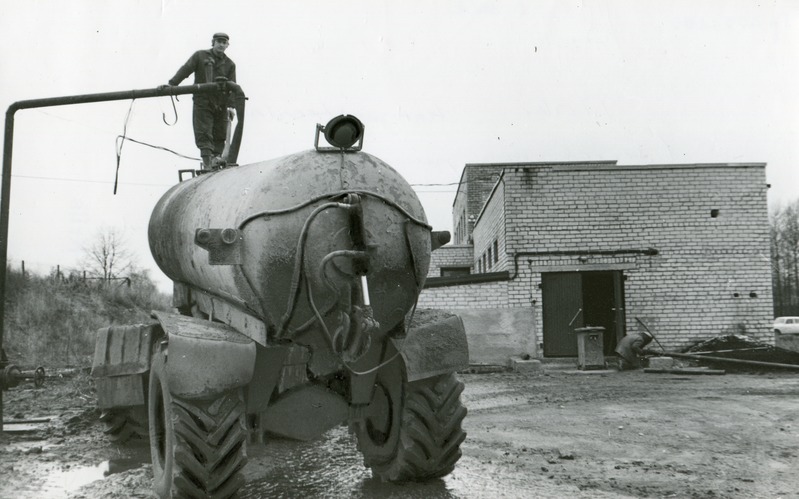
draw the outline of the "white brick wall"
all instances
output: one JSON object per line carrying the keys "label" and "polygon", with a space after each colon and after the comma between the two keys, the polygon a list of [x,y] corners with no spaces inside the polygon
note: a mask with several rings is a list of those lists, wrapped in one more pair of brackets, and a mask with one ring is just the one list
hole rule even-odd
{"label": "white brick wall", "polygon": [[[502,166],[503,176],[483,205],[473,233],[475,263],[497,238],[500,260],[487,271],[509,271],[513,279],[506,282],[424,290],[421,299],[444,307],[457,302],[458,307],[478,307],[489,299],[493,306],[524,307],[536,303],[537,330],[541,331],[541,296],[537,284],[541,282],[541,268],[575,270],[624,269],[627,331],[638,330],[635,316],[644,319],[667,348],[679,348],[697,340],[741,330],[761,340],[771,341],[772,302],[765,174],[765,164],[740,165],[588,166],[562,165]],[[594,255],[583,262],[572,256],[543,255],[519,258],[518,270],[513,263],[516,252],[607,251],[655,247],[660,255]],[[711,210],[718,210],[718,217],[711,217]],[[440,275],[433,264],[431,274]]]}
{"label": "white brick wall", "polygon": [[[496,185],[488,200],[484,205],[479,215],[473,232],[474,244],[474,255],[475,259],[474,268],[478,268],[477,261],[487,261],[487,265],[481,269],[483,273],[504,270],[507,264],[507,256],[505,252],[506,230],[506,214],[504,186],[504,182],[500,180]],[[494,241],[497,241],[496,256],[494,249]]]}
{"label": "white brick wall", "polygon": [[[432,252],[431,257],[431,261],[427,276],[430,277],[441,277],[440,268],[455,267],[472,267],[474,256],[473,258],[474,248],[470,245],[445,245]],[[472,268],[471,272],[474,272]]]}
{"label": "white brick wall", "polygon": [[499,282],[479,283],[464,285],[430,288],[423,291],[419,298],[418,307],[423,308],[439,308],[443,309],[464,308],[510,308],[510,301],[508,295],[508,280]]}

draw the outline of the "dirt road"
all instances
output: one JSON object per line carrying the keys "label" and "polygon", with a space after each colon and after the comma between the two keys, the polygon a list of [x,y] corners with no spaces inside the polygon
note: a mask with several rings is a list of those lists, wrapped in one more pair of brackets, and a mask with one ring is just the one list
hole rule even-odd
{"label": "dirt road", "polygon": [[[264,447],[251,447],[243,497],[391,497],[398,498],[567,497],[571,498],[660,497],[799,498],[799,373],[737,374],[710,376],[554,370],[541,374],[462,374],[466,387],[463,398],[469,412],[464,424],[468,434],[461,459],[451,476],[428,484],[391,485],[374,480],[362,466],[352,438],[343,427],[331,431],[319,441],[307,443],[274,440]],[[5,419],[48,416],[53,419],[28,433],[7,433],[0,437],[0,498],[69,497],[150,497],[149,449],[145,443],[120,448],[105,441],[94,405],[90,379],[80,377],[49,381],[44,389],[18,388],[4,394]]]}

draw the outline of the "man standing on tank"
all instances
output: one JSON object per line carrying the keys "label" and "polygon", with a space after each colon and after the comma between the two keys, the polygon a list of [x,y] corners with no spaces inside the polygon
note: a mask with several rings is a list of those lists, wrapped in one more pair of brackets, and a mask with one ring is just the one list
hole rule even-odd
{"label": "man standing on tank", "polygon": [[[193,125],[196,145],[200,150],[204,169],[214,169],[225,163],[221,155],[223,153],[229,123],[235,116],[235,96],[233,91],[228,93],[193,94]],[[211,49],[196,51],[168,82],[170,86],[176,86],[193,73],[194,77],[194,84],[213,83],[222,78],[232,82],[236,82],[236,67],[234,62],[224,53],[229,46],[229,35],[220,32],[213,35]]]}

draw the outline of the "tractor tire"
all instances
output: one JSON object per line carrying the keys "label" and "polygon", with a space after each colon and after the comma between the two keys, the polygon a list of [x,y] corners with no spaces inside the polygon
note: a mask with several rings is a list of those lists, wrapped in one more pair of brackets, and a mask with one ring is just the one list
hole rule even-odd
{"label": "tractor tire", "polygon": [[100,416],[100,419],[105,425],[104,433],[109,440],[118,444],[122,444],[137,440],[147,439],[149,431],[146,408],[144,406],[134,407],[121,409],[119,408],[103,411]]}
{"label": "tractor tire", "polygon": [[246,463],[246,446],[245,407],[241,389],[228,391],[210,400],[186,400],[171,395],[164,370],[167,354],[165,350],[154,354],[150,376],[148,412],[149,416],[150,444],[154,478],[154,491],[159,497],[226,498],[234,496],[245,483],[241,471]]}
{"label": "tractor tire", "polygon": [[413,382],[406,382],[404,364],[398,359],[385,366],[377,376],[374,395],[363,419],[354,422],[351,427],[358,440],[358,448],[364,456],[364,465],[372,470],[373,475],[385,481],[397,482],[410,481],[423,481],[444,476],[450,473],[461,456],[460,446],[466,435],[461,426],[467,411],[459,399],[465,385],[451,373]]}

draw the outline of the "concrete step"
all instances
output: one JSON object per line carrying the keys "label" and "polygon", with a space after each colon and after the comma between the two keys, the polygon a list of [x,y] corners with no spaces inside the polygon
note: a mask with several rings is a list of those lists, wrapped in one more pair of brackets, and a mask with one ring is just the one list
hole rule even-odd
{"label": "concrete step", "polygon": [[548,358],[540,359],[542,363],[543,372],[566,373],[564,372],[589,374],[598,373],[604,373],[616,371],[617,360],[615,356],[605,356],[605,369],[598,368],[584,370],[580,368],[578,358],[574,357],[560,358]]}

